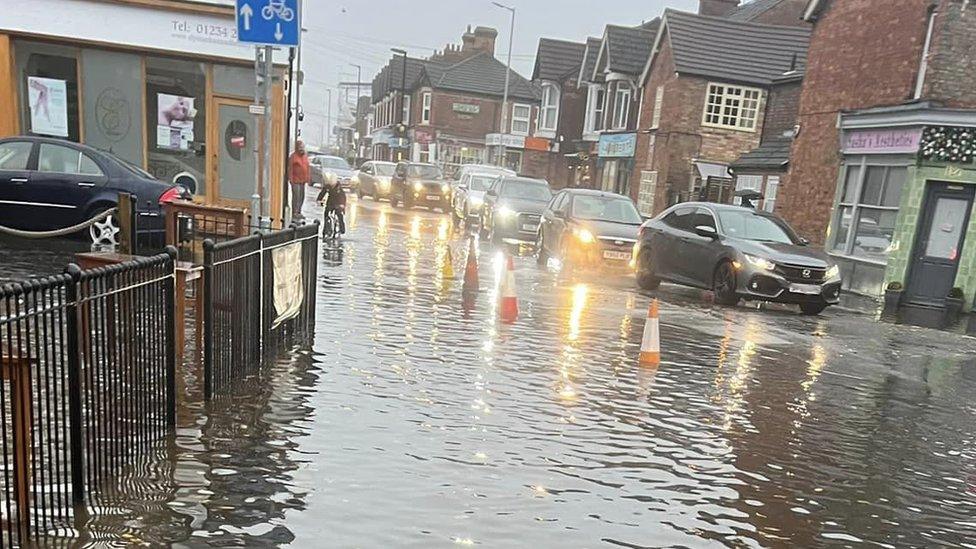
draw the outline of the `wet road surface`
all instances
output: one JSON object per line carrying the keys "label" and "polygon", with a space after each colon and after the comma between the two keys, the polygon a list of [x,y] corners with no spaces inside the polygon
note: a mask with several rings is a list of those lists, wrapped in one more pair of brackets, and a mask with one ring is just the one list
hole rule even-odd
{"label": "wet road surface", "polygon": [[[530,256],[515,260],[522,316],[511,326],[496,321],[497,252],[480,246],[481,291],[472,310],[462,307],[460,280],[466,254],[467,236],[452,231],[446,216],[422,211],[406,213],[368,200],[351,206],[348,237],[321,255],[317,335],[312,350],[287,357],[231,397],[200,405],[198,370],[188,367],[180,384],[190,405],[180,409],[180,430],[168,447],[131,472],[117,498],[103,504],[84,528],[84,543],[325,547],[678,547],[976,546],[976,341],[957,335],[876,323],[868,318],[835,311],[810,319],[789,311],[712,307],[696,292],[665,286],[661,289],[662,363],[657,370],[639,367],[637,360],[649,295],[636,291],[631,277],[595,273],[576,276],[538,267]],[[442,276],[447,247],[451,247],[456,280]]]}

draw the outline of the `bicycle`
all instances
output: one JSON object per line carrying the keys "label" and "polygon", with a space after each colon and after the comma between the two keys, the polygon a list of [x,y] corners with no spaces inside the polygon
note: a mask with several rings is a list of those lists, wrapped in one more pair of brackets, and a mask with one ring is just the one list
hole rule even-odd
{"label": "bicycle", "polygon": [[335,210],[326,210],[323,222],[323,230],[322,235],[323,239],[332,242],[337,241],[341,235],[340,231],[338,215]]}
{"label": "bicycle", "polygon": [[294,17],[294,11],[290,8],[284,5],[284,0],[268,0],[268,4],[263,8],[261,13],[263,18],[270,21],[277,15],[282,20],[289,23]]}

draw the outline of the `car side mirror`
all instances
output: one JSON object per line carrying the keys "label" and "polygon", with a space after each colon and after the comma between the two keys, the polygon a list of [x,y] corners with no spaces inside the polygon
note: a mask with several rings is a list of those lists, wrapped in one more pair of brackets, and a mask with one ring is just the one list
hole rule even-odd
{"label": "car side mirror", "polygon": [[716,230],[714,227],[705,225],[700,225],[695,227],[695,233],[699,236],[706,238],[717,238],[718,235]]}
{"label": "car side mirror", "polygon": [[804,237],[799,237],[799,245],[804,246],[808,246],[810,243],[809,239],[808,239]]}

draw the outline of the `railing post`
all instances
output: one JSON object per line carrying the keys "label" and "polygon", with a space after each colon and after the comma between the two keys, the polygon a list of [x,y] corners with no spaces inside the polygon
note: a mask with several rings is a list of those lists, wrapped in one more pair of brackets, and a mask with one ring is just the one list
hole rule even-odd
{"label": "railing post", "polygon": [[80,338],[82,334],[79,320],[80,312],[78,288],[81,282],[82,271],[78,265],[71,263],[66,268],[65,272],[70,277],[67,281],[65,290],[66,308],[66,319],[68,391],[72,500],[75,505],[84,504],[84,466],[82,434],[83,425],[82,414]]}
{"label": "railing post", "polygon": [[177,351],[175,343],[175,336],[176,322],[184,322],[183,317],[177,318],[176,311],[176,299],[185,299],[185,296],[176,296],[175,274],[176,260],[178,252],[176,248],[170,245],[165,250],[169,258],[166,264],[166,269],[169,275],[165,280],[164,285],[165,313],[169,321],[165,323],[166,329],[166,387],[167,393],[166,402],[167,410],[166,414],[168,427],[175,427],[176,423],[176,361]]}
{"label": "railing post", "polygon": [[204,365],[204,392],[205,400],[209,401],[212,396],[212,376],[214,347],[213,342],[213,282],[214,274],[213,270],[214,256],[214,241],[206,238],[203,243],[204,256],[203,273],[203,289],[204,295],[203,304],[204,326],[203,343]]}
{"label": "railing post", "polygon": [[317,290],[317,269],[319,258],[319,237],[320,233],[319,220],[315,218],[314,222],[315,228],[315,236],[312,247],[313,251],[311,261],[311,276],[310,293],[306,296],[310,301],[310,311],[307,328],[307,337],[314,340],[316,322]]}

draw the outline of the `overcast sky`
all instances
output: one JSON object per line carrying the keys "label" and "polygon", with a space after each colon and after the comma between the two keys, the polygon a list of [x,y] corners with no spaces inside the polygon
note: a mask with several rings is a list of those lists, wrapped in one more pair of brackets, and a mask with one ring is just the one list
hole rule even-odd
{"label": "overcast sky", "polygon": [[[459,44],[466,26],[490,26],[499,30],[495,55],[504,62],[509,38],[509,12],[493,5],[490,0],[304,0],[304,28],[303,65],[306,77],[302,100],[306,114],[303,133],[311,144],[319,143],[326,111],[326,88],[333,88],[333,117],[336,113],[337,84],[341,81],[355,81],[357,69],[350,64],[362,65],[363,82],[369,82],[391,56],[390,47],[401,47],[412,56],[425,57],[449,43]],[[509,0],[501,2],[516,8],[512,67],[525,77],[530,77],[538,40],[543,37],[582,41],[588,36],[601,36],[605,24],[636,25],[660,15],[665,7],[693,11],[697,9],[698,0]]]}

